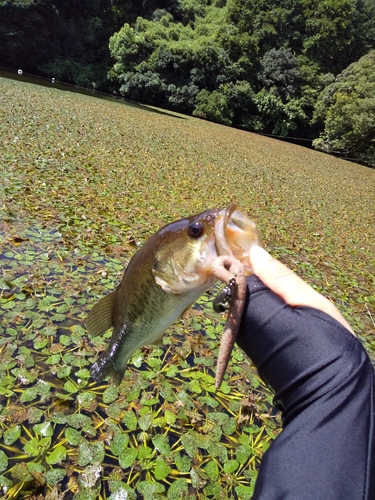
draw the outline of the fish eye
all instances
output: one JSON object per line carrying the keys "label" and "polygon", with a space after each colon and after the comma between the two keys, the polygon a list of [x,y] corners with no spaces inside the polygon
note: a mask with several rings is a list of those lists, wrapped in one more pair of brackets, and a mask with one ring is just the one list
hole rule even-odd
{"label": "fish eye", "polygon": [[194,239],[201,237],[204,231],[204,228],[202,223],[198,222],[194,222],[188,226],[188,235],[193,238],[196,238]]}

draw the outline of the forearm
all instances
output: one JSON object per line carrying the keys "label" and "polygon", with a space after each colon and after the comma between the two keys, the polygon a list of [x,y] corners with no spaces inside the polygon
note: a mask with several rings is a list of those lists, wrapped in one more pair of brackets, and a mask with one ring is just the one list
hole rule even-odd
{"label": "forearm", "polygon": [[237,341],[258,368],[260,375],[275,391],[275,398],[283,409],[284,430],[263,458],[254,498],[268,500],[279,499],[350,500],[375,498],[374,415],[374,372],[368,357],[358,340],[338,322],[323,312],[307,307],[291,307],[262,284],[254,275],[248,279],[250,294],[247,298],[243,319]]}

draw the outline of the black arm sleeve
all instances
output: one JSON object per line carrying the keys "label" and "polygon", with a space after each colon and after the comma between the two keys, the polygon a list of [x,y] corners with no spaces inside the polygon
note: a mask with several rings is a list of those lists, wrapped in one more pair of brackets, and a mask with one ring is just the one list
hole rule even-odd
{"label": "black arm sleeve", "polygon": [[274,390],[277,406],[282,410],[283,430],[263,457],[258,476],[253,499],[275,500],[375,500],[375,411],[374,370],[370,360],[360,342],[342,325],[325,313],[309,307],[291,307],[269,289],[255,276],[249,276],[247,300],[237,343],[252,360],[263,380]]}

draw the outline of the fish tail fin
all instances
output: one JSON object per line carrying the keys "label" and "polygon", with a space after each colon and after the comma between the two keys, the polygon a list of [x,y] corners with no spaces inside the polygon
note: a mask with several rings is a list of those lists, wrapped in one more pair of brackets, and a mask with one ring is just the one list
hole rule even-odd
{"label": "fish tail fin", "polygon": [[100,299],[93,307],[89,313],[87,317],[86,324],[88,332],[91,337],[94,337],[102,333],[111,328],[112,324],[112,316],[113,304],[114,300],[117,290]]}
{"label": "fish tail fin", "polygon": [[111,377],[116,385],[120,384],[124,374],[124,371],[120,372],[113,364],[109,358],[106,352],[99,356],[96,362],[92,366],[90,371],[92,379],[98,382],[104,380],[107,376]]}

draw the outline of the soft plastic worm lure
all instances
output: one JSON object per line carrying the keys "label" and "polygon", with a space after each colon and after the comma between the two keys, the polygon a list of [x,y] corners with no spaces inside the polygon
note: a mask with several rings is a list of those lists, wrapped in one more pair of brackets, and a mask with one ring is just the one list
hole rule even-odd
{"label": "soft plastic worm lure", "polygon": [[231,288],[231,296],[227,318],[220,346],[217,364],[215,383],[215,388],[220,388],[222,382],[226,371],[239,328],[245,303],[246,293],[246,279],[243,266],[238,260],[230,256],[220,256],[213,261],[212,268],[213,272],[216,277],[226,283]]}

